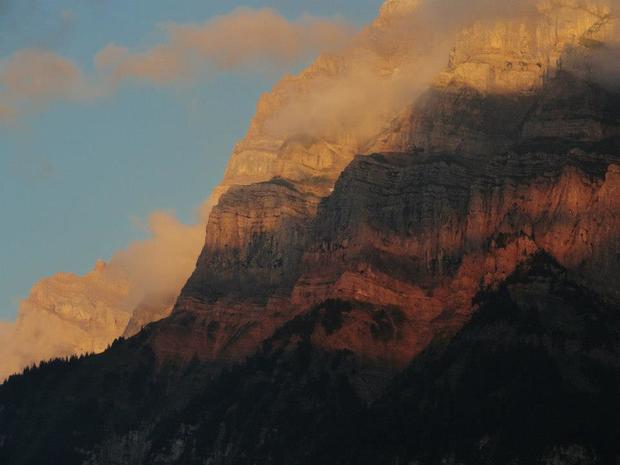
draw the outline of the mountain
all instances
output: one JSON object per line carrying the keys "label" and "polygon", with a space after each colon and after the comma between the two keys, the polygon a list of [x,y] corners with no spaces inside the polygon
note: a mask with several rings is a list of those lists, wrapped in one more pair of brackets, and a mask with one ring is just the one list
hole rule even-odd
{"label": "mountain", "polygon": [[[576,169],[570,164],[590,164],[589,156],[617,148],[619,97],[581,75],[580,62],[565,57],[588,53],[572,47],[587,40],[604,39],[611,34],[604,10],[581,10],[558,3],[553,10],[540,10],[538,19],[475,25],[460,33],[445,70],[438,74],[431,89],[421,94],[409,108],[384,121],[378,136],[369,137],[352,127],[339,126],[320,137],[294,135],[282,141],[269,136],[268,121],[285,112],[290,96],[315,91],[314,82],[326,73],[323,59],[296,78],[285,79],[269,96],[263,97],[248,135],[234,151],[207,228],[206,242],[195,270],[179,296],[169,324],[158,329],[151,343],[161,360],[169,358],[240,361],[283,322],[325,298],[344,296],[407,308],[412,312],[421,305],[430,320],[444,310],[467,314],[481,281],[488,286],[509,274],[524,257],[543,249],[569,267],[592,267],[582,273],[593,283],[618,273],[612,261],[600,268],[598,260],[606,261],[617,243],[605,227],[618,228],[613,190],[616,177],[611,156],[602,156],[599,174],[604,186],[601,191],[587,168]],[[388,3],[361,41],[364,47],[394,67],[386,75],[379,73],[374,80],[394,79],[395,69],[419,62],[422,51],[382,53],[384,44],[403,37],[393,31],[397,3]],[[424,153],[413,160],[429,160],[422,165],[378,163],[352,158],[353,149],[365,146],[372,152]],[[349,165],[342,175],[339,162],[321,171],[299,171],[311,152],[322,149],[329,143]],[[345,69],[369,65],[354,52],[341,60]],[[429,175],[445,187],[429,186],[429,192],[411,190]],[[565,228],[566,215],[578,217],[579,233]],[[503,234],[510,238],[508,248],[492,247],[493,239]],[[397,198],[403,204],[392,212],[385,203]],[[334,73],[332,80],[348,82],[348,73]],[[324,201],[319,200],[344,182],[347,191],[336,190]],[[231,178],[248,185],[226,186]],[[335,211],[329,220],[326,203]],[[241,166],[269,171],[251,172]],[[533,179],[543,170],[546,179]],[[598,279],[587,274],[603,271]],[[609,293],[616,284],[606,282]],[[342,210],[352,217],[340,218]],[[339,136],[350,144],[337,143]],[[407,1],[405,11],[415,7]],[[458,162],[461,172],[451,167]]]}
{"label": "mountain", "polygon": [[130,318],[130,310],[124,304],[129,291],[127,283],[121,279],[109,279],[105,272],[106,265],[99,261],[92,271],[83,276],[67,273],[60,273],[54,276],[40,281],[32,289],[28,298],[21,302],[19,317],[16,323],[7,326],[3,347],[0,351],[3,356],[0,374],[1,380],[29,365],[48,358],[63,357],[81,353],[101,352],[124,330]]}
{"label": "mountain", "polygon": [[116,252],[108,264],[100,259],[87,274],[59,273],[41,280],[34,285],[28,297],[20,302],[17,322],[5,324],[0,354],[0,380],[44,360],[81,354],[103,352],[117,337],[135,335],[144,325],[169,315],[176,296],[193,268],[204,237],[203,226],[186,226],[165,213],[155,213],[149,220],[150,238],[134,242],[126,249]]}
{"label": "mountain", "polygon": [[[203,208],[205,218],[223,193],[232,187],[267,181],[278,176],[290,179],[300,191],[319,196],[327,195],[335,180],[369,137],[377,132],[386,119],[402,108],[402,101],[396,99],[413,73],[396,72],[404,65],[414,62],[410,45],[392,27],[411,14],[418,1],[387,1],[377,21],[360,34],[354,45],[336,55],[324,55],[297,76],[286,76],[271,91],[261,97],[246,137],[234,147],[224,178]],[[40,295],[36,300],[30,297],[21,305],[17,325],[13,325],[10,338],[1,354],[3,359],[11,362],[0,362],[0,379],[42,360],[104,350],[116,337],[133,335],[145,325],[169,315],[176,296],[191,272],[204,238],[203,224],[161,233],[162,226],[155,226],[155,240],[137,244],[127,251],[120,251],[112,259],[107,270],[100,270],[96,282],[89,277],[60,273],[35,284],[31,292]],[[40,301],[63,300],[65,311],[59,330],[40,333],[47,341],[39,348],[31,347],[28,341],[38,330],[38,321],[47,318],[49,308]],[[100,319],[109,310],[124,321],[125,325],[110,321],[108,327],[84,332],[83,318]],[[362,119],[345,116],[367,104],[381,110],[381,114]],[[125,287],[126,298],[120,298],[113,289],[120,280]],[[67,280],[73,281],[71,291],[58,291]],[[112,289],[108,296],[100,293],[103,281]],[[335,113],[331,119],[322,123],[325,112]],[[335,98],[347,88],[346,97]],[[310,133],[303,133],[310,125],[314,128]],[[44,296],[47,288],[51,295]]]}
{"label": "mountain", "polygon": [[[320,197],[328,195],[339,175],[357,153],[408,151],[415,147],[437,150],[505,150],[510,144],[520,119],[510,112],[501,120],[476,122],[476,114],[470,115],[476,127],[467,127],[468,132],[485,128],[476,138],[473,133],[463,134],[451,127],[450,111],[462,112],[463,106],[449,100],[459,99],[464,87],[484,93],[532,92],[562,67],[581,75],[588,72],[588,59],[582,59],[612,34],[613,20],[605,4],[577,5],[567,1],[540,2],[535,12],[518,19],[506,19],[514,14],[492,15],[492,25],[482,21],[461,31],[461,27],[475,18],[476,11],[459,10],[460,20],[451,20],[447,11],[432,12],[432,7],[415,0],[385,1],[378,18],[359,35],[351,46],[335,54],[324,55],[297,76],[287,76],[260,100],[246,136],[234,149],[222,183],[214,191],[204,209],[205,215],[231,187],[269,181],[277,176],[292,182],[297,190]],[[26,341],[36,330],[36,322],[47,315],[46,306],[25,304],[33,318],[20,317],[20,325],[14,326],[3,354],[2,377],[47,358],[102,350],[118,336],[133,334],[146,324],[168,315],[172,306],[170,301],[190,274],[201,239],[201,224],[177,233],[175,244],[192,244],[186,247],[173,245],[164,237],[138,255],[139,266],[113,257],[111,264],[114,271],[101,274],[112,288],[119,279],[126,281],[127,299],[116,303],[113,311],[131,319],[129,329],[113,324],[95,334],[84,330],[80,314],[98,305],[85,304],[99,289],[87,287],[90,280],[75,276],[76,284],[83,291],[67,293],[62,299],[78,312],[72,316],[65,314],[61,327],[40,349],[34,350]],[[423,117],[434,118],[433,112],[406,108],[433,79],[443,102],[428,102],[432,106],[445,105],[444,122],[416,120]],[[151,257],[163,255],[162,263],[175,259],[174,272],[168,271]],[[456,46],[451,49],[439,37],[455,37]],[[65,280],[63,273],[46,280]],[[116,298],[113,292],[100,303]],[[528,111],[525,103],[519,111]],[[463,147],[464,142],[476,147]]]}
{"label": "mountain", "polygon": [[[341,57],[324,57],[299,76],[286,78],[262,100],[246,138],[236,147],[220,189],[214,192],[205,241],[195,269],[174,302],[171,315],[148,325],[132,337],[118,340],[102,354],[50,362],[13,377],[0,387],[0,462],[10,464],[611,464],[620,460],[620,95],[596,64],[614,35],[610,11],[605,5],[543,1],[528,17],[501,20],[488,17],[455,32],[456,42],[426,90],[411,73],[430,56],[428,44],[408,43],[410,22],[426,18],[425,4],[413,1],[386,1],[380,16]],[[348,99],[332,107],[321,97],[351,86],[371,99]],[[148,304],[135,314],[130,337],[152,314]],[[370,80],[381,91],[371,92],[350,79]],[[325,122],[299,130],[325,111]],[[403,93],[400,86],[409,80],[412,88]]]}

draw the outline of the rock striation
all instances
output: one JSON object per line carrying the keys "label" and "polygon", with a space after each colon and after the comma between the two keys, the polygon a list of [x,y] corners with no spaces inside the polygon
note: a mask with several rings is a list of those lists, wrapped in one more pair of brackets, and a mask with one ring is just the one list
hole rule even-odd
{"label": "rock striation", "polygon": [[[611,10],[602,3],[575,4],[569,1],[540,2],[534,14],[515,19],[483,19],[459,32],[451,52],[435,45],[424,34],[426,5],[416,0],[386,0],[377,19],[361,33],[352,45],[336,54],[322,56],[299,75],[286,77],[261,98],[247,134],[234,149],[222,183],[214,191],[206,211],[216,206],[221,196],[232,189],[231,195],[214,214],[207,233],[207,245],[177,307],[184,310],[237,307],[241,315],[232,319],[246,322],[232,325],[231,335],[247,324],[255,328],[263,326],[263,308],[271,315],[292,315],[298,311],[290,301],[303,252],[319,199],[328,196],[340,174],[358,153],[389,152],[456,152],[470,154],[544,150],[567,151],[576,147],[589,151],[613,145],[618,131],[613,109],[617,102],[601,89],[588,84],[593,76],[592,57],[614,32]],[[130,336],[144,326],[170,313],[169,295],[156,305],[150,297],[141,303],[132,298],[117,304],[118,315],[131,314],[128,326],[120,331],[112,317],[109,327],[97,333],[82,330],[79,313],[91,312],[85,304],[95,289],[84,288],[80,297],[74,291],[76,314],[72,321],[72,350],[99,350],[120,335]],[[271,321],[253,337],[257,340],[237,355],[248,353],[273,327]],[[28,361],[70,353],[68,347],[58,351],[46,350]],[[278,237],[277,229],[290,227],[295,231],[292,237]],[[415,98],[430,80],[435,84],[419,98]],[[253,206],[252,196],[268,199]],[[231,234],[237,235],[236,243],[229,240]],[[276,189],[271,181],[282,180]]]}
{"label": "rock striation", "polygon": [[[533,254],[545,251],[577,275],[586,284],[615,300],[618,296],[608,277],[617,274],[617,241],[612,233],[618,229],[616,190],[620,103],[618,95],[562,63],[564,57],[588,51],[592,41],[603,40],[612,33],[606,8],[581,10],[561,2],[540,6],[535,19],[478,23],[460,34],[446,67],[429,90],[366,143],[365,150],[383,154],[357,157],[339,174],[363,139],[352,137],[348,149],[335,139],[307,135],[281,140],[273,138],[269,123],[290,104],[290,99],[310,95],[314,80],[329,74],[339,79],[357,58],[323,58],[297,78],[287,78],[263,99],[246,138],[235,150],[207,228],[206,242],[195,271],[181,293],[170,320],[153,330],[152,344],[159,357],[235,361],[248,356],[284,322],[327,299],[343,299],[399,310],[408,330],[390,347],[372,348],[370,333],[358,340],[349,337],[358,323],[330,338],[318,338],[327,346],[362,351],[365,356],[405,364],[437,335],[457,331],[475,309],[471,299],[481,290],[497,285]],[[367,32],[369,38],[392,25],[398,2],[386,5],[381,16]],[[269,164],[261,162],[253,148],[270,146]],[[400,63],[385,75],[391,75],[413,55],[400,52]],[[227,188],[226,179],[251,185]],[[378,54],[387,41],[372,42]],[[311,158],[319,171],[305,171]],[[416,10],[416,1],[406,4],[407,13]],[[266,171],[252,172],[245,165]]]}
{"label": "rock striation", "polygon": [[394,345],[404,364],[439,334],[458,329],[474,310],[473,299],[478,292],[496,287],[521,264],[533,255],[544,251],[573,272],[582,283],[617,301],[620,244],[616,232],[620,226],[618,208],[619,158],[583,154],[570,156],[533,153],[496,156],[491,162],[484,157],[465,157],[461,154],[436,154],[378,155],[357,158],[341,177],[332,196],[322,205],[317,218],[314,242],[304,257],[304,272],[292,293],[293,304],[307,308],[328,299],[352,300],[401,309],[404,320],[411,324],[411,331]]}
{"label": "rock striation", "polygon": [[[346,73],[368,69],[377,86],[407,72],[416,55],[402,39],[401,19],[417,14],[418,1],[390,0],[356,46],[341,57],[324,57],[298,77],[287,78],[262,100],[247,137],[237,146],[224,181],[214,196],[203,250],[169,317],[152,324],[98,356],[47,364],[0,386],[0,461],[14,464],[60,463],[117,464],[352,464],[377,463],[458,464],[606,464],[620,461],[618,420],[620,371],[620,97],[617,88],[601,85],[587,61],[610,32],[608,11],[601,5],[560,0],[542,3],[532,19],[482,21],[465,30],[433,86],[393,116],[394,105],[356,107],[371,115],[360,128],[339,112],[322,115],[329,124],[300,131],[299,109],[312,116],[325,82],[351,85]],[[136,311],[128,336],[147,321]]]}

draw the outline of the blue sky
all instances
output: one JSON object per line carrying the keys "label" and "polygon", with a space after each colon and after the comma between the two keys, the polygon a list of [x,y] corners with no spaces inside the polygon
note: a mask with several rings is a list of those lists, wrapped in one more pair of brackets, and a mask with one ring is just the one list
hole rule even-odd
{"label": "blue sky", "polygon": [[[146,234],[136,221],[145,219],[153,210],[173,210],[183,221],[192,222],[196,209],[220,180],[234,142],[243,136],[260,94],[270,88],[280,76],[263,72],[214,74],[184,86],[155,87],[147,85],[124,85],[107,97],[87,102],[60,101],[20,116],[14,121],[0,125],[0,319],[13,319],[20,299],[26,296],[32,284],[42,277],[61,271],[83,273],[90,269],[97,258],[108,259],[114,252]],[[162,40],[158,24],[170,22],[201,22],[239,7],[273,7],[291,20],[305,13],[320,16],[339,16],[357,24],[364,24],[375,16],[382,0],[297,0],[247,1],[217,0],[0,0],[0,61],[20,50],[30,48],[45,49],[73,60],[85,73],[93,69],[93,56],[110,42],[132,47],[148,47]]]}

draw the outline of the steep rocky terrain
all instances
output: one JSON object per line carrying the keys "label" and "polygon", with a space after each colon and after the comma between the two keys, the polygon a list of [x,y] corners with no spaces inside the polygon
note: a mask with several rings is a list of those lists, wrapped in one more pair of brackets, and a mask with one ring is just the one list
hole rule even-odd
{"label": "steep rocky terrain", "polygon": [[18,321],[7,328],[0,353],[3,357],[0,374],[1,379],[43,359],[68,356],[80,353],[102,352],[117,337],[123,332],[130,318],[130,309],[123,304],[129,292],[127,283],[119,279],[109,279],[105,274],[105,263],[99,262],[93,270],[84,276],[62,273],[41,281],[34,286],[28,298],[21,303]]}
{"label": "steep rocky terrain", "polygon": [[0,459],[9,464],[63,463],[68,464],[204,464],[291,464],[463,463],[468,464],[613,464],[620,456],[617,445],[620,437],[617,420],[620,359],[618,308],[572,280],[568,271],[543,252],[524,263],[495,290],[478,294],[476,315],[453,337],[439,337],[397,376],[387,365],[361,360],[352,351],[325,349],[315,343],[316,335],[337,333],[351,320],[368,325],[377,344],[397,337],[403,322],[393,309],[373,307],[355,302],[329,300],[282,326],[249,361],[213,378],[212,366],[195,362],[182,369],[158,368],[142,336],[115,345],[103,355],[47,365],[9,381],[0,390]]}
{"label": "steep rocky terrain", "polygon": [[[322,56],[307,69],[295,76],[286,76],[271,91],[262,96],[246,136],[234,149],[222,183],[214,191],[204,210],[206,215],[224,193],[232,187],[270,181],[273,177],[283,177],[295,183],[294,190],[320,196],[327,195],[335,180],[369,137],[374,134],[388,117],[401,108],[402,101],[394,102],[394,95],[401,94],[401,87],[414,74],[410,69],[405,73],[398,71],[413,61],[412,44],[402,39],[401,34],[394,32],[394,27],[415,10],[418,0],[393,0],[385,3],[378,19],[363,32],[353,45],[339,54]],[[97,306],[88,303],[99,290],[87,277],[73,276],[74,290],[61,297],[68,306],[75,309],[75,315],[65,314],[62,333],[54,336],[65,340],[61,348],[57,343],[38,351],[28,346],[27,338],[16,337],[7,342],[3,359],[14,361],[1,365],[0,380],[28,365],[49,358],[102,350],[118,336],[133,335],[144,325],[171,314],[170,295],[158,296],[157,290],[152,290],[143,299],[136,300],[135,294],[140,292],[140,286],[130,279],[125,284],[128,288],[126,301],[117,300],[114,292],[102,297],[102,306],[107,308],[107,301],[114,301],[114,311],[130,319],[126,328],[114,323],[96,333],[82,331],[84,314]],[[38,330],[28,325],[46,317],[46,307],[25,303],[32,318],[20,317],[20,333],[31,333]],[[192,255],[179,284],[177,275],[166,277],[165,287],[177,292],[190,274],[196,255]],[[367,103],[381,113],[362,120],[357,117],[346,117]],[[114,273],[102,273],[99,280],[114,286],[122,272],[122,264]],[[370,88],[381,89],[369,100],[360,99]],[[48,278],[45,282],[66,280],[66,273]],[[177,242],[194,243],[193,230],[186,239],[180,237]],[[342,101],[337,95],[344,89],[351,93]],[[335,112],[329,122],[324,122],[325,111]],[[88,318],[105,318],[106,309],[100,315],[92,315]],[[43,296],[43,300],[53,300],[55,295]],[[35,284],[34,289],[41,293],[42,285]],[[148,256],[160,253],[156,250],[150,250]],[[189,247],[180,247],[179,255]],[[151,269],[162,265],[150,263]],[[28,351],[27,358],[20,354]],[[311,204],[304,208],[313,209]]]}
{"label": "steep rocky terrain", "polygon": [[131,243],[128,248],[116,252],[109,262],[98,261],[93,269],[83,275],[71,273],[59,273],[43,279],[34,285],[28,297],[20,302],[17,322],[6,324],[0,347],[0,380],[42,360],[94,352],[103,352],[117,337],[135,335],[144,325],[168,316],[178,293],[192,271],[204,239],[204,231],[200,225],[185,226],[166,213],[155,213],[148,219],[151,237]]}
{"label": "steep rocky terrain", "polygon": [[[234,149],[222,183],[215,189],[205,209],[207,213],[231,187],[267,182],[276,177],[289,180],[297,191],[321,197],[328,195],[339,175],[357,153],[388,152],[406,152],[423,148],[432,151],[486,152],[503,151],[512,146],[522,132],[528,132],[531,140],[568,131],[587,131],[594,142],[613,135],[614,128],[605,126],[595,94],[586,108],[584,99],[574,99],[574,109],[585,114],[585,118],[564,118],[560,124],[554,123],[553,106],[539,107],[540,119],[528,118],[527,127],[521,127],[536,96],[531,95],[563,69],[586,79],[592,75],[591,57],[613,33],[613,15],[604,3],[576,3],[568,0],[540,1],[534,11],[520,18],[508,19],[515,11],[480,19],[468,12],[462,21],[433,17],[427,4],[414,0],[391,0],[385,2],[377,19],[360,33],[352,45],[335,54],[322,56],[299,75],[286,77],[261,98],[247,134]],[[105,347],[114,337],[132,334],[146,324],[170,313],[169,294],[155,305],[152,298],[159,291],[150,289],[145,302],[134,299],[138,286],[130,279],[129,300],[116,306],[116,310],[134,315],[127,330],[112,325],[96,336],[81,330],[80,315],[88,308],[81,303],[98,290],[86,287],[71,305],[78,310],[74,318],[64,318],[66,344],[57,350],[53,347],[23,357],[15,354],[23,349],[19,339],[12,338],[14,350],[2,357],[22,360],[2,368],[8,374],[41,359]],[[185,266],[181,277],[169,277],[165,287],[177,291],[190,272],[191,265]],[[469,26],[459,33],[450,54],[444,43],[436,43],[438,36],[452,37],[464,25]],[[434,91],[427,94],[409,109],[403,109],[434,78]],[[556,110],[561,114],[568,112],[568,103],[560,100]],[[37,306],[30,306],[29,314],[37,313]],[[466,21],[482,19],[472,27]]]}
{"label": "steep rocky terrain", "polygon": [[[406,156],[385,155],[386,161],[355,159],[340,177],[335,191],[314,214],[318,199],[333,189],[340,169],[305,175],[278,169],[237,179],[240,183],[273,176],[272,180],[234,188],[214,207],[207,230],[207,241],[193,274],[178,299],[170,326],[157,331],[152,343],[160,357],[241,360],[286,319],[326,298],[343,297],[404,308],[420,330],[419,338],[407,337],[411,347],[396,348],[403,363],[427,344],[436,332],[430,322],[442,314],[455,313],[452,322],[465,320],[471,309],[471,299],[480,288],[497,284],[525,258],[541,249],[581,274],[594,288],[613,293],[616,284],[604,280],[619,267],[612,258],[619,247],[613,231],[618,227],[615,158],[620,130],[619,95],[597,84],[568,56],[588,56],[590,41],[607,39],[612,33],[608,10],[568,7],[561,2],[551,9],[539,8],[537,19],[475,24],[461,33],[445,68],[413,105],[388,122],[378,136],[365,140],[351,128],[345,131],[355,146],[374,152],[410,154]],[[288,92],[276,90],[264,99],[242,147],[265,141],[273,115],[285,111]],[[275,152],[276,167],[282,167],[284,152],[305,157],[308,150],[328,147],[312,135],[279,141],[286,150]],[[253,159],[255,152],[242,150],[234,153],[223,186],[245,156],[250,166],[272,166]],[[366,33],[370,35],[394,26],[389,6]],[[396,69],[420,58],[415,48],[409,53],[398,50]],[[311,86],[321,60],[295,82]],[[422,188],[421,182],[429,177],[440,183]],[[379,50],[395,36],[372,43]],[[351,151],[340,146],[341,154],[351,161]],[[507,238],[507,245],[495,246],[497,237]],[[269,105],[274,94],[287,96]],[[332,70],[337,79],[345,79],[340,72]],[[305,166],[302,160],[294,159],[295,166]],[[549,18],[559,25],[550,30]],[[352,217],[339,218],[342,210]],[[389,206],[396,199],[403,205]],[[297,88],[292,95],[305,94]]]}
{"label": "steep rocky terrain", "polygon": [[[161,320],[167,317],[171,314],[173,305],[177,295],[154,295],[145,298],[132,310],[131,317],[124,328],[122,337],[128,338],[133,336],[139,332],[143,327],[152,322]],[[112,339],[116,339],[117,335]]]}
{"label": "steep rocky terrain", "polygon": [[[299,77],[287,79],[262,101],[247,138],[237,146],[221,188],[215,193],[203,250],[169,317],[154,324],[135,311],[126,336],[145,326],[132,338],[117,341],[104,354],[46,364],[0,386],[0,462],[14,464],[400,464],[606,464],[619,462],[620,302],[620,93],[601,84],[586,61],[612,33],[608,8],[561,1],[540,3],[536,19],[480,23],[462,32],[445,69],[428,89],[401,112],[379,110],[374,135],[346,124],[331,131],[281,132],[279,114],[290,116],[291,95],[316,100],[315,79],[342,75],[342,67],[360,72],[358,58],[324,58]],[[384,52],[398,35],[375,40],[382,31],[395,29],[394,12],[416,12],[417,2],[390,1],[363,38]],[[395,74],[412,55],[400,49],[377,60],[379,81]],[[365,147],[369,154],[353,156]]]}

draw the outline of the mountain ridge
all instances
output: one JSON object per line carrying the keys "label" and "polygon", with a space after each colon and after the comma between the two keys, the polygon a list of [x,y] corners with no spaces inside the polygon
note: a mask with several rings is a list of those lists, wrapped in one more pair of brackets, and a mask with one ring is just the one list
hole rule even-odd
{"label": "mountain ridge", "polygon": [[[147,324],[147,316],[134,323],[144,328],[128,339],[120,338],[103,354],[46,364],[9,379],[0,389],[0,459],[12,465],[50,463],[102,465],[122,464],[378,464],[605,464],[620,460],[617,393],[620,388],[620,183],[620,96],[567,58],[598,53],[589,41],[610,34],[597,11],[569,8],[560,1],[561,27],[550,41],[547,9],[537,10],[544,18],[529,29],[519,19],[512,24],[482,22],[464,32],[465,42],[454,49],[443,72],[403,110],[387,115],[380,107],[368,121],[383,121],[372,138],[345,123],[328,134],[273,134],[268,122],[303,78],[290,78],[263,100],[246,139],[238,144],[220,190],[216,191],[201,255],[167,318]],[[389,1],[365,38],[393,26],[393,8],[421,8],[414,2]],[[336,73],[347,59],[324,58],[304,73]],[[508,45],[503,55],[487,49],[492,41]],[[551,53],[539,68],[539,50]],[[513,60],[523,50],[522,64]],[[369,153],[354,154],[363,145]]]}

